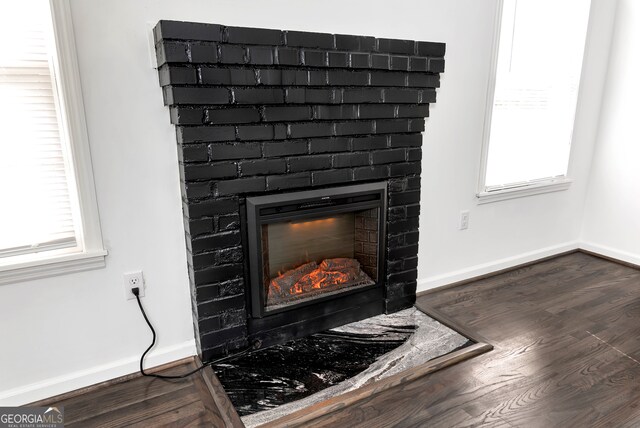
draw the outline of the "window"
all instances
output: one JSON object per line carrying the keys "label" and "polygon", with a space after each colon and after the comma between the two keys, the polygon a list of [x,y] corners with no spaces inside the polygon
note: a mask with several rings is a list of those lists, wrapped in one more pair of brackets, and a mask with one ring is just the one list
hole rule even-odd
{"label": "window", "polygon": [[3,207],[0,211],[0,283],[27,279],[104,265],[104,259],[91,171],[87,137],[67,1],[22,0],[0,4],[0,130],[0,199]]}
{"label": "window", "polygon": [[495,82],[491,82],[487,115],[479,194],[480,201],[485,202],[567,188],[570,183],[567,173],[576,106],[585,44],[590,4],[589,0],[568,0],[559,2],[550,0],[503,0],[499,22],[495,63]]}

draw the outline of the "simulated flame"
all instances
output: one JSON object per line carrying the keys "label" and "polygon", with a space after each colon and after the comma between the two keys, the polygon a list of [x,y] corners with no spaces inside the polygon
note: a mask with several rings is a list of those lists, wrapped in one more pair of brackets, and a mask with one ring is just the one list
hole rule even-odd
{"label": "simulated flame", "polygon": [[324,259],[319,265],[315,262],[309,262],[278,275],[270,281],[268,293],[268,305],[287,300],[292,297],[314,293],[321,290],[332,290],[348,285],[374,283],[361,269],[359,261],[349,258]]}

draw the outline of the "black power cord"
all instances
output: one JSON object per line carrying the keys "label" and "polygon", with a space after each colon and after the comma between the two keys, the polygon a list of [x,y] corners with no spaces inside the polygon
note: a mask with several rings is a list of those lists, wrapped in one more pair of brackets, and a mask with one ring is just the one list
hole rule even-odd
{"label": "black power cord", "polygon": [[140,372],[143,376],[169,380],[174,379],[183,379],[211,365],[219,363],[232,357],[242,356],[254,348],[248,348],[236,354],[227,356],[213,361],[208,362],[186,373],[179,375],[162,375],[150,373],[146,373],[143,366],[144,359],[149,351],[155,346],[156,340],[156,333],[141,303],[138,286],[130,289],[136,298],[138,305],[143,316],[152,333],[153,336],[151,345],[145,350],[140,359]]}

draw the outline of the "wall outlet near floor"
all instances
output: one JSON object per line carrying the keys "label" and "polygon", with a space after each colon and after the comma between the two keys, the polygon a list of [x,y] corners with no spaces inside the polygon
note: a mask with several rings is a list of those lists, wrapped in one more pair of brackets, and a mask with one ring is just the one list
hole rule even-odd
{"label": "wall outlet near floor", "polygon": [[123,279],[125,295],[126,299],[129,300],[135,299],[135,295],[130,291],[137,286],[139,290],[139,296],[144,298],[145,292],[145,287],[143,273],[142,271],[133,271],[135,272],[125,273]]}
{"label": "wall outlet near floor", "polygon": [[459,230],[464,230],[468,229],[469,225],[469,215],[470,215],[468,210],[465,210],[460,212],[459,226]]}

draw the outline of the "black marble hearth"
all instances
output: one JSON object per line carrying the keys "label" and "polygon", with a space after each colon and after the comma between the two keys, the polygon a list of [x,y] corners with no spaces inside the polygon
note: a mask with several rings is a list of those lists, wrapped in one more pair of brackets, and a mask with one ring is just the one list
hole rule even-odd
{"label": "black marble hearth", "polygon": [[[210,24],[160,21],[154,30],[160,84],[177,134],[187,251],[197,345],[204,361],[267,340],[279,342],[385,312],[389,313],[410,307],[415,300],[417,267],[422,132],[444,70],[445,44],[358,36],[232,27]],[[375,182],[386,184],[386,219],[380,288],[308,307],[304,314],[257,317],[251,313],[246,214],[246,199],[250,197]]]}

